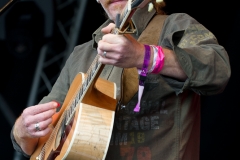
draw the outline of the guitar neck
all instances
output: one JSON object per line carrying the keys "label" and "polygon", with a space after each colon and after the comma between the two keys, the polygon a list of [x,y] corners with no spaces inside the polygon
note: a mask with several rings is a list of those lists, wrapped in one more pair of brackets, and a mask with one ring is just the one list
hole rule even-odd
{"label": "guitar neck", "polygon": [[18,1],[20,0],[6,0],[6,2],[0,2],[0,15],[4,13],[6,10],[12,6],[14,5],[12,4],[14,4]]}
{"label": "guitar neck", "polygon": [[96,84],[95,83],[99,77],[105,65],[101,63],[98,61],[99,57],[99,55],[97,55],[86,73],[85,76],[83,83],[82,85],[81,83],[81,87],[78,91],[76,95],[72,101],[68,108],[70,108],[69,109],[65,111],[70,113],[66,115],[69,115],[66,120],[66,124],[68,124],[70,123],[73,116],[76,110],[77,103],[83,99],[86,93],[92,84]]}
{"label": "guitar neck", "polygon": [[99,77],[105,65],[101,63],[98,61],[99,57],[99,55],[97,55],[92,63],[90,67],[86,73],[86,77],[83,84],[82,83],[82,88],[80,89],[82,93],[81,97],[83,97],[86,91],[92,83],[93,85]]}
{"label": "guitar neck", "polygon": [[113,33],[118,34],[130,34],[135,33],[136,30],[131,20],[131,19],[135,12],[138,8],[142,8],[150,2],[152,0],[128,0],[128,2],[124,9],[122,13],[117,15],[116,20],[116,27],[113,31]]}

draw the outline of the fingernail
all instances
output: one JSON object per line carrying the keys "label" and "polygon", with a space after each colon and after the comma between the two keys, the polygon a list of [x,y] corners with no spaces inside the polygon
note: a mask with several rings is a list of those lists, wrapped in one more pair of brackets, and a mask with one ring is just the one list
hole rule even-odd
{"label": "fingernail", "polygon": [[55,100],[52,100],[57,103],[57,107],[60,107],[61,104]]}

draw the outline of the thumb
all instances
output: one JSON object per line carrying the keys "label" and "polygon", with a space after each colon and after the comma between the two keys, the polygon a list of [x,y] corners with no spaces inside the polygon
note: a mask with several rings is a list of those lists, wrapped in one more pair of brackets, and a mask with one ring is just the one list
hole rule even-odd
{"label": "thumb", "polygon": [[106,34],[111,33],[111,31],[115,28],[115,24],[114,23],[110,23],[109,25],[103,28],[102,27],[102,31],[101,29],[102,33]]}

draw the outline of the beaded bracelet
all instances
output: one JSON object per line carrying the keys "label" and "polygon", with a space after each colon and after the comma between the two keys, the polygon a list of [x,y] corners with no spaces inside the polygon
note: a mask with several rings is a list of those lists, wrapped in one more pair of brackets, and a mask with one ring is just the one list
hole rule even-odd
{"label": "beaded bracelet", "polygon": [[134,107],[134,112],[139,112],[140,110],[140,103],[142,95],[144,88],[144,83],[146,79],[148,67],[149,65],[151,54],[151,50],[149,45],[144,45],[145,49],[145,54],[144,59],[143,66],[141,70],[138,70],[139,76],[139,85],[138,98],[138,102],[135,108]]}

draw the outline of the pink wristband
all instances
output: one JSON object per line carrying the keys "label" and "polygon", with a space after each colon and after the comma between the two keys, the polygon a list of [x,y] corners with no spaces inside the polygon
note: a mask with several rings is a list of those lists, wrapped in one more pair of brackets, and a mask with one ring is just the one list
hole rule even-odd
{"label": "pink wristband", "polygon": [[158,74],[162,69],[164,64],[164,57],[165,57],[161,46],[156,46],[158,50],[158,56],[157,56],[155,68],[153,69],[152,73]]}

